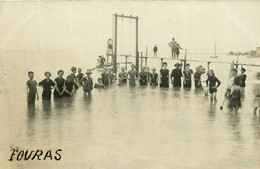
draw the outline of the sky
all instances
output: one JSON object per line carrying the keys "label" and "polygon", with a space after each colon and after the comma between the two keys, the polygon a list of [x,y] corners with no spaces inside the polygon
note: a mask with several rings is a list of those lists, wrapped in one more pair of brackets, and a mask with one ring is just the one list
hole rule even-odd
{"label": "sky", "polygon": [[[139,52],[145,52],[147,45],[150,56],[153,45],[157,43],[161,55],[165,55],[169,53],[169,48],[168,44],[171,40],[173,36],[181,46],[189,52],[214,53],[214,47],[216,44],[218,53],[226,53],[231,50],[235,51],[243,51],[255,50],[257,46],[260,46],[260,30],[260,1],[238,2],[223,2],[219,1],[203,2],[197,2],[191,1],[187,2],[179,1],[175,2],[163,1],[158,2],[146,1],[137,2],[133,1],[122,2],[118,1],[102,1],[100,2],[92,1],[86,2],[80,1],[76,2],[4,2],[0,3],[0,49],[3,51],[7,50],[24,51],[79,51],[86,52],[97,55],[102,53],[105,54],[106,48],[106,42],[108,38],[112,37],[113,13],[121,14],[139,16]],[[135,26],[134,21],[124,20],[119,19],[118,36],[118,52],[123,54],[127,53],[134,54],[135,46]]]}

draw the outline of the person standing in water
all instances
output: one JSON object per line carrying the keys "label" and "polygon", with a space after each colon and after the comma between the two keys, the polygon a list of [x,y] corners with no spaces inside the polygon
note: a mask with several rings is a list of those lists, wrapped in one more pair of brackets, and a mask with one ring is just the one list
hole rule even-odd
{"label": "person standing in water", "polygon": [[258,109],[259,114],[260,116],[260,72],[258,72],[256,76],[256,79],[253,83],[253,92],[255,97],[254,100],[254,115],[256,115]]}
{"label": "person standing in water", "polygon": [[127,75],[129,78],[128,77],[129,82],[129,86],[135,86],[136,85],[136,81],[138,77],[138,73],[135,69],[135,65],[133,63],[131,66],[131,70],[128,71]]}
{"label": "person standing in water", "polygon": [[190,70],[190,64],[186,64],[185,67],[184,71],[183,72],[184,78],[183,85],[184,83],[184,88],[191,88],[191,82],[192,78],[191,80],[193,72],[191,68]]}
{"label": "person standing in water", "polygon": [[152,68],[152,73],[149,74],[150,78],[150,86],[158,86],[158,73],[156,73],[156,69],[154,68]]}
{"label": "person standing in water", "polygon": [[[83,75],[82,70],[81,68],[78,68],[78,75],[76,76],[77,82],[80,86],[83,86],[81,79],[84,77],[84,73]],[[81,81],[81,82],[80,83],[80,81]]]}
{"label": "person standing in water", "polygon": [[105,86],[109,85],[109,76],[107,72],[107,68],[105,68],[104,67],[103,72],[101,75],[103,85]]}
{"label": "person standing in water", "polygon": [[233,69],[230,70],[230,77],[228,81],[228,85],[225,93],[225,97],[231,98],[230,97],[230,95],[231,89],[234,84],[234,79],[236,78],[240,78],[238,77],[237,76],[237,70],[233,68]]}
{"label": "person standing in water", "polygon": [[103,79],[99,78],[97,80],[97,84],[96,82],[94,88],[104,88],[104,85],[102,84],[102,80]]}
{"label": "person standing in water", "polygon": [[143,86],[147,85],[147,81],[148,77],[147,76],[147,72],[145,71],[145,67],[143,67],[145,66],[141,67],[141,72],[139,74],[140,80],[139,78],[139,83],[142,87]]}
{"label": "person standing in water", "polygon": [[93,81],[90,75],[93,73],[89,70],[86,72],[86,77],[83,77],[80,82],[84,83],[83,84],[83,89],[84,95],[89,94],[87,95],[91,95],[91,92],[93,88]]}
{"label": "person standing in water", "polygon": [[71,71],[72,73],[70,75],[72,78],[75,84],[75,89],[77,90],[79,88],[79,84],[77,82],[77,75],[76,77],[77,68],[73,66],[71,67]]}
{"label": "person standing in water", "polygon": [[181,79],[183,75],[182,76],[181,65],[180,63],[176,63],[175,65],[174,63],[175,69],[172,70],[171,75],[171,81],[173,85],[173,87],[181,87]]}
{"label": "person standing in water", "polygon": [[196,72],[194,74],[194,78],[195,88],[201,88],[201,83],[200,79],[201,73],[201,69],[198,67],[196,67]]}
{"label": "person standing in water", "polygon": [[207,86],[209,86],[210,99],[212,103],[213,102],[213,98],[215,102],[217,102],[216,93],[217,93],[217,89],[220,85],[221,83],[215,75],[213,70],[209,70],[208,73],[208,79],[206,81]]}
{"label": "person standing in water", "polygon": [[247,75],[245,74],[246,70],[245,68],[241,68],[241,74],[239,75],[240,81],[240,85],[242,93],[242,97],[244,97],[244,94],[246,85],[246,81]]}
{"label": "person standing in water", "polygon": [[241,102],[240,97],[241,99],[241,93],[240,80],[239,78],[235,78],[234,80],[234,84],[231,89],[230,94],[231,97],[229,103],[228,107],[232,113],[233,110],[236,114],[238,110],[241,106]]}
{"label": "person standing in water", "polygon": [[128,83],[127,82],[127,73],[125,72],[125,68],[123,67],[122,66],[121,71],[118,75],[119,81],[119,85],[124,84]]}
{"label": "person standing in water", "polygon": [[168,45],[170,46],[171,50],[172,59],[175,58],[176,58],[176,49],[177,41],[176,43],[175,38],[172,38],[172,40]]}
{"label": "person standing in water", "polygon": [[201,74],[200,79],[201,85],[203,89],[205,96],[208,96],[208,88],[206,82],[208,78],[208,76],[206,72],[205,68],[202,67],[201,70]]}
{"label": "person standing in water", "polygon": [[35,99],[39,100],[39,97],[37,87],[37,83],[34,79],[33,81],[34,76],[34,72],[30,71],[28,73],[29,80],[26,83],[27,89],[26,87],[27,99],[27,103],[30,104],[35,104]]}
{"label": "person standing in water", "polygon": [[160,70],[160,87],[163,88],[169,88],[169,70],[167,68],[167,63],[165,62],[163,62],[162,67]]}
{"label": "person standing in water", "polygon": [[157,53],[158,49],[157,45],[155,43],[154,49],[153,47],[154,57],[157,57]]}
{"label": "person standing in water", "polygon": [[59,70],[58,73],[58,77],[54,79],[55,86],[54,87],[54,91],[53,95],[54,93],[54,98],[62,98],[65,90],[65,79],[63,78],[64,72],[63,70]]}
{"label": "person standing in water", "polygon": [[39,83],[39,86],[43,88],[42,95],[42,100],[47,101],[51,100],[51,90],[54,88],[55,84],[50,78],[51,76],[51,74],[48,70],[46,73],[45,71],[45,76],[46,78]]}
{"label": "person standing in water", "polygon": [[69,97],[73,96],[73,95],[75,91],[75,83],[73,77],[70,75],[68,75],[65,82],[65,90],[64,95],[65,97]]}

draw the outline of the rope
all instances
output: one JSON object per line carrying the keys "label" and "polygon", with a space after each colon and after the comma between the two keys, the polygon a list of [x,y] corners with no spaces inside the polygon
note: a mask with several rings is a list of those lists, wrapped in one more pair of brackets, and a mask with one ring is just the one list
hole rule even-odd
{"label": "rope", "polygon": [[133,19],[130,19],[130,57],[131,55],[131,29],[132,31],[131,27],[132,21],[131,20]]}
{"label": "rope", "polygon": [[122,54],[122,50],[123,36],[123,16],[122,18],[121,25],[122,23],[121,28],[121,45],[120,43],[121,47],[121,56]]}

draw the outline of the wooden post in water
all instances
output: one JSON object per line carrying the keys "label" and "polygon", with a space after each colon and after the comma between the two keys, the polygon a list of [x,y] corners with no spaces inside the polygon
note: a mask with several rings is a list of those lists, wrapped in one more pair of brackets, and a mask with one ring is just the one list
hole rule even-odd
{"label": "wooden post in water", "polygon": [[137,15],[136,20],[136,69],[138,73],[139,71],[139,58],[138,43],[138,19],[139,19]]}
{"label": "wooden post in water", "polygon": [[183,70],[184,71],[186,65],[187,59],[186,61],[187,57],[187,49],[185,49],[185,53],[183,63],[184,61]]}
{"label": "wooden post in water", "polygon": [[127,64],[128,56],[126,54],[125,59],[125,68],[127,71]]}
{"label": "wooden post in water", "polygon": [[161,68],[163,64],[163,60],[165,59],[161,58]]}
{"label": "wooden post in water", "polygon": [[210,63],[212,62],[207,62],[207,71],[209,71],[210,67]]}
{"label": "wooden post in water", "polygon": [[114,36],[115,34],[114,45],[114,55],[112,56],[113,60],[113,72],[116,73],[117,73],[117,21],[118,17],[117,19],[117,14],[113,15],[115,16],[115,32]]}

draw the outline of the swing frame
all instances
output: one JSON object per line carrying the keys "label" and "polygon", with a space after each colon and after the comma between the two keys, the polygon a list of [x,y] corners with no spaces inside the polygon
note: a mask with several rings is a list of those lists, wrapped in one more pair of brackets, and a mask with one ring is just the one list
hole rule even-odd
{"label": "swing frame", "polygon": [[135,55],[136,61],[136,69],[138,73],[139,71],[139,59],[138,42],[138,23],[139,17],[137,16],[135,17],[131,15],[130,16],[126,16],[122,14],[123,15],[118,15],[116,12],[114,15],[113,13],[114,19],[114,35],[113,39],[114,46],[113,63],[113,72],[116,73],[117,73],[117,57],[118,53],[117,53],[118,48],[117,43],[118,39],[117,35],[118,31],[118,18],[120,18],[124,19],[124,18],[132,20],[132,19],[135,20],[136,30],[135,32],[136,36],[135,49],[136,57]]}

